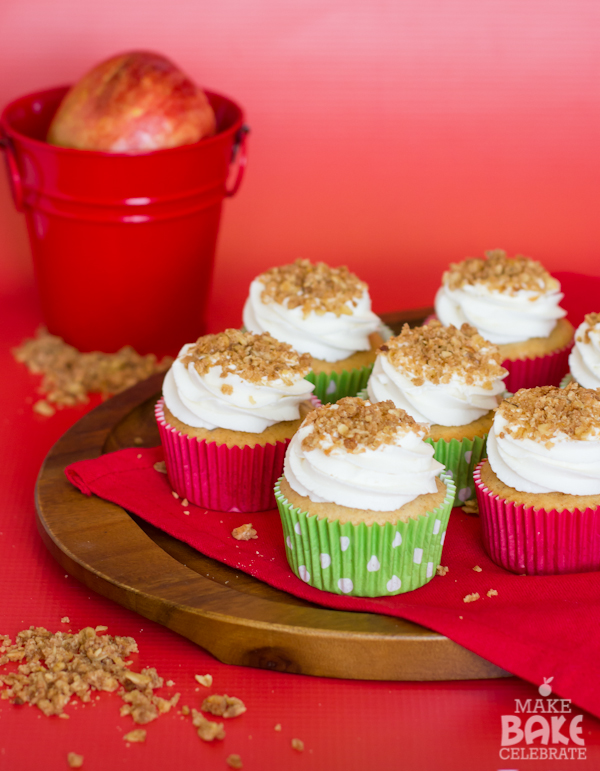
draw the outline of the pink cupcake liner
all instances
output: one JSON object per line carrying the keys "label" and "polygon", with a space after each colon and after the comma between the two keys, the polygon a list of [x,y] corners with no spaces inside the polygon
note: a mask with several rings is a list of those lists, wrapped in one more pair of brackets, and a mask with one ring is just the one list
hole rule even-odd
{"label": "pink cupcake liner", "polygon": [[565,347],[541,357],[513,360],[503,360],[502,365],[509,373],[503,382],[507,391],[514,393],[521,388],[531,388],[537,386],[551,385],[558,386],[565,375],[569,370],[568,358],[572,348],[573,342]]}
{"label": "pink cupcake liner", "polygon": [[[173,489],[183,498],[198,506],[217,511],[238,511],[243,512],[262,511],[277,507],[273,490],[276,482],[283,472],[284,457],[290,439],[272,444],[229,448],[226,446],[185,435],[167,422],[164,415],[164,399],[160,398],[155,407],[155,413],[165,457],[168,476]],[[322,403],[315,397],[310,397],[317,408]]]}
{"label": "pink cupcake liner", "polygon": [[600,507],[569,511],[546,510],[507,501],[489,490],[481,480],[481,468],[486,461],[482,461],[475,470],[474,479],[482,529],[483,544],[490,558],[498,565],[517,574],[540,575],[583,572],[600,570]]}

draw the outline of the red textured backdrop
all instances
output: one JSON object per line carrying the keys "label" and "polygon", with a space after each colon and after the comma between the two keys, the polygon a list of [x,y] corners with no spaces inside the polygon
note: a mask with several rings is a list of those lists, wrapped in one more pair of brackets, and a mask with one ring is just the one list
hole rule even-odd
{"label": "red textured backdrop", "polygon": [[[233,96],[244,105],[252,130],[248,174],[238,197],[226,203],[218,252],[213,301],[232,323],[237,323],[247,283],[259,270],[300,256],[350,265],[371,284],[376,311],[429,304],[446,263],[497,245],[538,258],[553,270],[566,268],[599,275],[600,103],[597,73],[600,69],[600,5],[594,0],[388,0],[367,5],[357,0],[264,0],[209,3],[196,0],[103,0],[102,4],[84,0],[4,0],[0,4],[0,104],[31,90],[72,81],[97,61],[117,51],[135,47],[155,48],[171,56],[200,83]],[[0,176],[0,284],[7,289],[31,282],[31,268],[24,223],[11,206],[6,180]],[[239,276],[232,288],[227,277],[233,269]]]}

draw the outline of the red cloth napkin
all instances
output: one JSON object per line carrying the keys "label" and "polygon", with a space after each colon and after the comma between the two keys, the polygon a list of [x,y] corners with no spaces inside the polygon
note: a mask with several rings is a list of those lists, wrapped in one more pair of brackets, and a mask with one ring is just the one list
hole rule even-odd
{"label": "red cloth napkin", "polygon": [[[445,576],[435,576],[429,584],[415,591],[391,597],[371,599],[334,595],[312,588],[297,578],[288,567],[279,515],[276,510],[249,514],[207,511],[191,504],[185,507],[173,498],[167,476],[155,470],[153,465],[164,457],[160,447],[148,449],[128,449],[72,464],[65,471],[70,481],[87,495],[94,494],[115,503],[207,555],[300,598],[334,609],[378,613],[405,618],[434,630],[501,667],[537,685],[553,676],[552,691],[600,717],[600,573],[539,577],[516,576],[503,570],[490,561],[482,548],[479,519],[455,509],[451,516],[441,562],[450,569]],[[253,541],[236,541],[230,531],[251,521],[259,536]],[[463,597],[477,592],[481,599],[465,604]],[[497,590],[497,596],[487,597],[489,589]]]}

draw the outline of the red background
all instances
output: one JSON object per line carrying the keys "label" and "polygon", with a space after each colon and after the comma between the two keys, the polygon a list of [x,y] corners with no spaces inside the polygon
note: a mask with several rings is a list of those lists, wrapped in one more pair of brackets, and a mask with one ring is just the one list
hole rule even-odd
{"label": "red background", "polygon": [[[594,0],[384,0],[367,4],[356,0],[225,0],[216,4],[200,0],[102,0],[2,0],[0,7],[0,104],[27,92],[75,80],[97,61],[125,48],[152,48],[168,54],[201,84],[230,95],[244,106],[252,129],[248,173],[238,198],[226,203],[219,246],[213,298],[237,324],[248,281],[262,269],[301,257],[347,263],[371,284],[376,312],[429,304],[447,263],[498,246],[539,259],[550,268],[599,273],[600,132],[600,5]],[[0,284],[15,286],[29,282],[31,269],[23,220],[11,207],[6,179],[0,177]]]}
{"label": "red background", "polygon": [[[73,81],[100,59],[127,48],[153,48],[170,56],[201,84],[232,96],[244,106],[252,129],[248,173],[238,197],[225,203],[212,302],[213,318],[236,325],[250,279],[265,268],[301,257],[348,264],[370,283],[376,312],[429,305],[447,263],[498,246],[539,259],[551,270],[567,269],[599,275],[600,127],[600,5],[594,0],[345,0],[170,0],[52,0],[0,0],[0,105],[26,92]],[[515,698],[535,698],[536,688],[515,680],[450,684],[357,683],[264,673],[221,665],[189,642],[95,595],[68,577],[48,555],[35,532],[32,493],[36,472],[50,446],[82,412],[68,410],[49,420],[31,414],[36,380],[13,362],[7,349],[32,333],[40,319],[33,295],[31,266],[23,218],[13,210],[5,177],[0,174],[0,289],[16,298],[0,307],[3,410],[1,441],[2,505],[0,513],[0,631],[12,634],[32,623],[59,629],[61,616],[70,615],[72,628],[105,623],[113,633],[134,635],[141,645],[140,665],[154,665],[184,693],[184,702],[198,706],[192,674],[210,671],[220,691],[244,698],[250,711],[229,725],[226,745],[206,746],[173,714],[150,726],[147,745],[125,749],[120,735],[132,725],[118,716],[119,699],[108,695],[63,721],[0,701],[0,769],[65,769],[68,750],[84,753],[87,768],[225,768],[225,755],[239,751],[247,769],[459,769],[586,768],[586,764],[500,761],[500,714],[512,714]],[[590,769],[598,762],[600,723],[587,715],[584,720]],[[296,756],[288,747],[293,735],[306,741],[306,753]],[[284,724],[282,735],[271,733],[275,722]]]}

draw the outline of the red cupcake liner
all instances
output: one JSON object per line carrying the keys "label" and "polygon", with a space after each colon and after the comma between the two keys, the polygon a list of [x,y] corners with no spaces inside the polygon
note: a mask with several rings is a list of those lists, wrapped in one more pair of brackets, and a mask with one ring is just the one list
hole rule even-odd
{"label": "red cupcake liner", "polygon": [[503,382],[506,390],[513,393],[522,388],[530,388],[547,385],[559,386],[563,377],[569,372],[568,360],[573,344],[572,342],[563,348],[540,357],[514,360],[503,360],[502,365],[509,373]]}
{"label": "red cupcake liner", "polygon": [[543,575],[584,572],[600,570],[600,507],[569,511],[546,510],[507,501],[489,490],[481,480],[481,467],[489,461],[483,461],[475,468],[474,479],[485,550],[496,564],[514,573],[532,575]]}
{"label": "red cupcake liner", "polygon": [[164,417],[162,397],[156,404],[155,413],[165,457],[166,468],[172,488],[183,498],[198,506],[212,510],[249,512],[262,511],[276,507],[273,489],[277,479],[282,475],[285,453],[289,440],[272,444],[229,448],[226,446],[185,435],[169,424]]}

